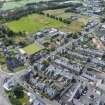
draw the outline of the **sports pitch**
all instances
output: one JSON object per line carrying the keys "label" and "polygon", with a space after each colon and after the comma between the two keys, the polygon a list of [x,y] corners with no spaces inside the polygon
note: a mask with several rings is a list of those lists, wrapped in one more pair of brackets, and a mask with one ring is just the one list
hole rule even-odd
{"label": "sports pitch", "polygon": [[52,19],[48,17],[41,15],[37,14],[34,14],[30,15],[23,17],[20,19],[15,21],[9,22],[7,24],[8,27],[15,32],[23,31],[28,32],[36,32],[45,28],[49,28],[54,27],[55,28],[59,28],[65,25],[64,24],[64,23],[61,22],[54,19]]}
{"label": "sports pitch", "polygon": [[82,18],[76,21],[74,21],[70,24],[69,25],[54,19],[48,17],[43,15],[35,14],[31,14],[33,15],[29,15],[21,18],[21,19],[14,21],[8,22],[7,25],[9,28],[15,32],[25,31],[26,32],[30,32],[28,33],[32,32],[36,32],[46,28],[50,28],[54,27],[52,28],[57,28],[63,31],[68,32],[77,32],[82,30],[82,27],[84,24],[85,19]]}
{"label": "sports pitch", "polygon": [[36,43],[32,43],[34,44],[31,44],[22,49],[24,51],[25,51],[26,54],[31,55],[36,53],[42,50],[43,48],[39,45]]}

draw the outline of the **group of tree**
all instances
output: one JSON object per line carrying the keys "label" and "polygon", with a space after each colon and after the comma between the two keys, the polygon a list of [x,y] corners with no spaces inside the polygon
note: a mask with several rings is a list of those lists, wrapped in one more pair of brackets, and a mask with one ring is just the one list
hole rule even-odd
{"label": "group of tree", "polygon": [[47,12],[46,16],[57,20],[67,24],[70,24],[71,22],[71,21],[67,19],[63,19],[62,17],[55,16],[48,13]]}
{"label": "group of tree", "polygon": [[23,87],[22,87],[18,85],[9,93],[9,97],[10,101],[13,105],[22,105],[22,104],[19,99],[23,98],[24,96],[24,94]]}
{"label": "group of tree", "polygon": [[14,45],[15,41],[14,43],[14,39],[17,35],[20,36],[18,35],[22,36],[20,37],[25,36],[25,32],[15,32],[11,30],[5,25],[1,25],[0,28],[0,37],[5,44],[6,46],[13,45]]}
{"label": "group of tree", "polygon": [[81,37],[81,32],[74,32],[76,33],[72,33],[68,34],[67,38],[71,38],[72,36],[73,39],[77,39],[80,34]]}
{"label": "group of tree", "polygon": [[14,32],[4,25],[1,25],[0,28],[0,38],[1,36],[4,37],[12,37],[17,33]]}
{"label": "group of tree", "polygon": [[65,10],[65,13],[71,12],[75,13],[79,13],[76,8],[69,8]]}

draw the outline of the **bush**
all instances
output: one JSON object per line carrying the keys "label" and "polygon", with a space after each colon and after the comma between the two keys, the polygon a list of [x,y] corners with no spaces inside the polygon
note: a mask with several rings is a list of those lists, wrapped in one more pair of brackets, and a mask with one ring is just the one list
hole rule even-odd
{"label": "bush", "polygon": [[22,104],[19,100],[15,98],[11,95],[9,95],[10,103],[11,101],[12,105],[22,105]]}

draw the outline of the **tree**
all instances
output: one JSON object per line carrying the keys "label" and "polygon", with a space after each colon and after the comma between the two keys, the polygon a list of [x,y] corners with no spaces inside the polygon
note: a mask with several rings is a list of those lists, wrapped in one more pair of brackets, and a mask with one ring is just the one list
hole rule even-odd
{"label": "tree", "polygon": [[24,97],[24,93],[23,88],[24,87],[18,86],[14,89],[14,93],[17,98],[23,98]]}
{"label": "tree", "polygon": [[19,100],[14,97],[12,93],[10,94],[9,95],[9,99],[12,104],[13,105],[22,105],[22,104]]}
{"label": "tree", "polygon": [[75,39],[79,38],[78,37],[77,33],[73,33],[75,34],[72,34],[72,38]]}
{"label": "tree", "polygon": [[22,105],[22,103],[18,100],[12,97],[11,96],[10,100],[13,105]]}
{"label": "tree", "polygon": [[63,21],[62,17],[59,17],[59,21]]}
{"label": "tree", "polygon": [[44,64],[47,68],[49,64],[49,61],[47,60],[45,60],[41,63]]}
{"label": "tree", "polygon": [[50,14],[49,13],[45,14],[48,16],[46,17],[50,17]]}
{"label": "tree", "polygon": [[102,61],[103,59],[105,62],[105,53],[102,57]]}

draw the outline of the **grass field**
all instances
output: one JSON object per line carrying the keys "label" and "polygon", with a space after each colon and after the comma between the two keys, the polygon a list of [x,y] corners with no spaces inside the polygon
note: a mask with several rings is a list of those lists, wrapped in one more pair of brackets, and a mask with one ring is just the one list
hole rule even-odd
{"label": "grass field", "polygon": [[68,8],[65,8],[61,9],[50,10],[42,11],[46,14],[49,13],[51,15],[60,16],[64,19],[70,18],[70,16],[80,16],[78,17],[83,18],[87,19],[89,17],[85,16],[84,16],[80,14],[71,12],[66,12],[65,14],[65,10]]}
{"label": "grass field", "polygon": [[41,46],[36,43],[32,43],[34,44],[29,45],[24,48],[23,47],[23,51],[24,51],[29,55],[30,55],[34,54],[38,52],[43,48]]}
{"label": "grass field", "polygon": [[68,8],[64,8],[62,9],[50,10],[44,11],[45,14],[49,13],[50,15],[59,16],[57,17],[62,17],[62,19],[67,19],[71,17],[72,16],[77,16],[80,18],[78,20],[72,21],[72,22],[68,27],[64,28],[64,31],[68,31],[75,32],[82,30],[83,29],[82,25],[83,27],[87,22],[89,18],[90,17],[88,17],[78,14],[70,12],[69,13],[65,13],[65,10]]}
{"label": "grass field", "polygon": [[53,27],[58,28],[62,27],[63,26],[65,25],[61,22],[50,18],[49,18],[45,16],[36,14],[34,14],[24,17],[21,18],[21,19],[7,23],[7,26],[12,30],[15,32],[23,31],[28,32],[36,32],[42,29],[47,28]]}
{"label": "grass field", "polygon": [[[35,14],[31,14],[33,15],[29,15],[21,18],[21,19],[14,21],[8,22],[7,25],[9,28],[15,32],[23,31],[28,32],[36,32],[45,28],[53,28],[51,27],[57,28],[63,31],[70,32],[77,32],[82,30],[83,29],[82,26],[86,23],[87,17],[81,16],[78,20],[74,21],[69,25],[65,24],[64,23],[54,19],[52,19],[43,15]],[[52,12],[58,14],[62,17],[67,18],[65,17],[69,16],[69,15],[64,14],[62,10],[57,10],[56,12]]]}

